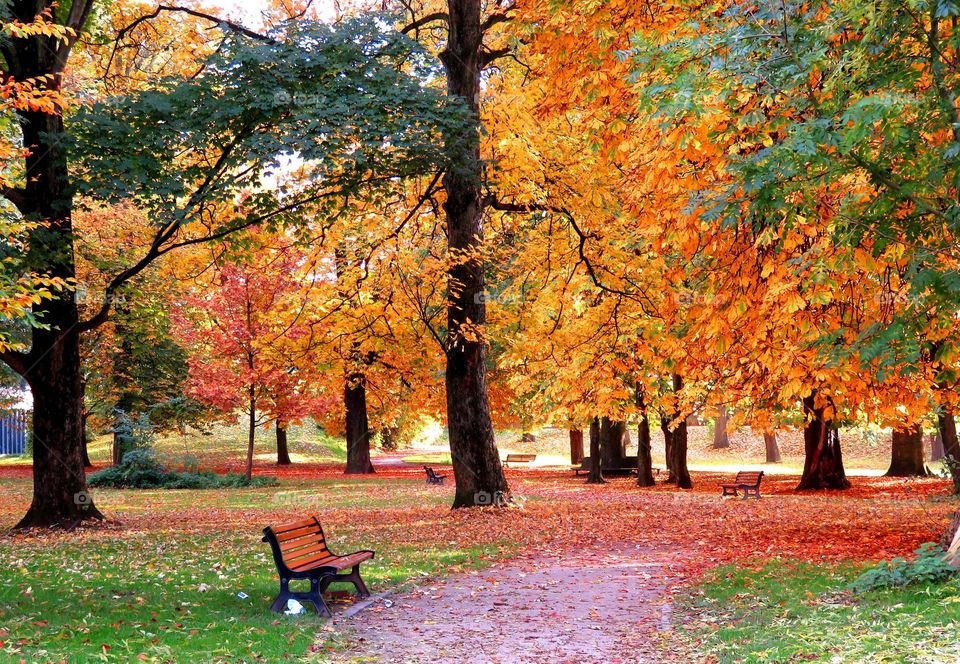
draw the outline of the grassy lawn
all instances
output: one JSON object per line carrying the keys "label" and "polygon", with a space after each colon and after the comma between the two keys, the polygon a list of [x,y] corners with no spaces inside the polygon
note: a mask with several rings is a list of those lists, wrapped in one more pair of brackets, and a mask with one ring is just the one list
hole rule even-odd
{"label": "grassy lawn", "polygon": [[755,568],[729,565],[711,571],[682,609],[690,621],[684,635],[695,649],[722,662],[781,662],[804,661],[850,662],[960,662],[960,576],[946,583],[854,594],[847,587],[865,568],[854,563],[812,564],[768,561]]}
{"label": "grassy lawn", "polygon": [[[267,610],[278,588],[270,550],[260,540],[259,530],[264,524],[296,518],[298,514],[316,512],[327,520],[332,549],[343,554],[359,548],[376,548],[378,557],[365,565],[365,579],[375,593],[428,576],[484,566],[490,557],[501,557],[513,549],[508,542],[427,541],[414,531],[406,539],[398,533],[412,512],[448,511],[449,497],[412,480],[389,479],[347,483],[336,478],[286,484],[270,489],[219,491],[99,491],[98,503],[123,525],[101,530],[0,538],[0,661],[81,662],[97,661],[226,662],[299,658],[322,645],[326,622],[311,613],[295,617],[277,616]],[[29,481],[0,479],[0,491],[25,500],[30,490]],[[372,525],[366,516],[389,511],[397,516]]]}

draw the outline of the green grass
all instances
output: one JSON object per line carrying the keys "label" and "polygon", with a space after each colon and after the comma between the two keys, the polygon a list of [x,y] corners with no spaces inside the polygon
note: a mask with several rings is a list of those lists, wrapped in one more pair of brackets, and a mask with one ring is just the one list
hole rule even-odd
{"label": "green grass", "polygon": [[721,662],[778,662],[801,661],[853,662],[944,662],[960,660],[960,642],[956,641],[960,625],[960,576],[943,584],[870,592],[857,596],[846,589],[864,568],[853,563],[816,565],[770,561],[757,570],[727,565],[711,572],[700,590],[681,607],[688,620],[684,635],[698,651]]}
{"label": "green grass", "polygon": [[403,457],[402,460],[405,463],[417,465],[421,464],[452,465],[451,455],[448,453],[439,453],[437,454],[428,454],[414,455]]}
{"label": "green grass", "polygon": [[[465,547],[442,541],[426,546],[398,538],[402,523],[371,523],[364,515],[392,508],[402,512],[448,502],[449,497],[412,480],[379,479],[350,482],[335,480],[290,482],[276,488],[205,491],[96,491],[98,505],[126,526],[121,530],[90,535],[0,538],[0,661],[61,661],[78,664],[92,661],[223,662],[297,660],[332,634],[324,629],[325,621],[311,613],[296,617],[276,616],[268,610],[279,585],[269,549],[259,538],[263,510],[293,510],[302,513],[349,510],[346,522],[328,528],[333,550],[347,552],[362,548],[376,548],[378,557],[364,565],[364,576],[373,592],[381,592],[426,577],[482,567],[512,550],[509,541]],[[24,501],[29,491],[29,481],[0,479],[0,491]],[[204,522],[183,518],[185,514],[197,514]]]}

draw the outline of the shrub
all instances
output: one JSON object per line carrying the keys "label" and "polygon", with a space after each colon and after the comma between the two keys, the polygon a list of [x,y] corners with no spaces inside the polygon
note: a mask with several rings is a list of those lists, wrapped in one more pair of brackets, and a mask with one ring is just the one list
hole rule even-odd
{"label": "shrub", "polygon": [[895,558],[888,562],[881,562],[858,577],[850,587],[855,591],[861,593],[879,589],[900,588],[917,583],[936,583],[947,579],[957,572],[944,559],[944,551],[938,544],[928,543],[923,545],[916,551],[917,557],[912,562],[901,558]]}
{"label": "shrub", "polygon": [[248,481],[244,475],[229,474],[221,475],[210,472],[186,471],[175,471],[165,468],[157,459],[152,450],[146,448],[132,450],[124,455],[121,463],[116,466],[98,471],[89,476],[88,483],[91,487],[133,489],[212,489],[275,486],[278,482],[274,477],[255,477]]}

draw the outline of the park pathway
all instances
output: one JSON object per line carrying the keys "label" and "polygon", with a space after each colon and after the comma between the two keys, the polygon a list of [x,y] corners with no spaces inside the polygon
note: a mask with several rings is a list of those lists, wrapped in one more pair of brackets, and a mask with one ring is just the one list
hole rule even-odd
{"label": "park pathway", "polygon": [[622,543],[605,549],[590,549],[521,556],[499,566],[429,581],[409,591],[392,597],[374,599],[369,607],[353,615],[335,614],[334,630],[346,634],[351,645],[336,660],[411,664],[445,662],[495,664],[625,663],[659,662],[671,659],[668,637],[673,625],[669,591],[677,580],[672,570],[680,562],[675,552]]}

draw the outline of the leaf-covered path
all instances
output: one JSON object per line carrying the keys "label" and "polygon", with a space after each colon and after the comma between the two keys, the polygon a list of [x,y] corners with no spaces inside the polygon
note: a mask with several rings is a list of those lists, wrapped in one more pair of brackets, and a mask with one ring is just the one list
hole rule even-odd
{"label": "leaf-covered path", "polygon": [[379,599],[354,617],[338,616],[334,627],[349,634],[350,646],[340,660],[409,663],[445,661],[513,664],[530,663],[656,662],[666,660],[665,637],[672,627],[670,593],[681,558],[676,550],[649,548],[623,542],[606,549],[576,549],[529,554],[491,568],[434,580],[385,601]]}

